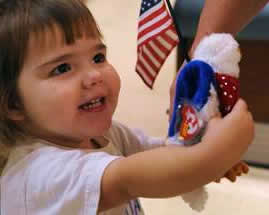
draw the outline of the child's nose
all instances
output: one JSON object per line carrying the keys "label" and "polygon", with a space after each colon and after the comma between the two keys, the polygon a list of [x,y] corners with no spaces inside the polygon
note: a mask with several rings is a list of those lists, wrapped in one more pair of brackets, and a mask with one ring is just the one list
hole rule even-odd
{"label": "child's nose", "polygon": [[92,71],[85,72],[84,76],[82,78],[82,87],[85,88],[90,88],[103,82],[103,80],[102,76],[100,72],[96,70]]}

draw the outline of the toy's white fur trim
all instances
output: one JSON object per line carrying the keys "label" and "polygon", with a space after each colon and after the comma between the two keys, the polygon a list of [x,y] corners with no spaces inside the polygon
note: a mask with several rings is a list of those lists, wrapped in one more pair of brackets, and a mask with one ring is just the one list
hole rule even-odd
{"label": "toy's white fur trim", "polygon": [[210,94],[212,94],[208,97],[208,101],[200,111],[199,113],[200,113],[203,120],[207,122],[212,118],[216,116],[220,115],[219,108],[219,102],[217,93],[213,85],[211,84],[210,90]]}
{"label": "toy's white fur trim", "polygon": [[228,75],[238,78],[239,76],[239,63],[241,59],[241,54],[239,49],[239,45],[236,41],[231,34],[223,33],[214,33],[207,36],[201,41],[194,52],[193,59],[196,60],[201,60],[211,65],[215,72],[217,72]]}
{"label": "toy's white fur trim", "polygon": [[208,193],[204,186],[191,192],[183,194],[181,196],[184,201],[185,202],[194,210],[198,212],[201,212],[205,207],[205,205],[208,199]]}

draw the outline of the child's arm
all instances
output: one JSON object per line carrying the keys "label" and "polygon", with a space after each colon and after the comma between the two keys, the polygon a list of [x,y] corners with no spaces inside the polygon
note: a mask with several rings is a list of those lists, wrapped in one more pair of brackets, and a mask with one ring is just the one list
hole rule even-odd
{"label": "child's arm", "polygon": [[182,193],[191,191],[216,179],[224,175],[226,171],[239,161],[241,156],[247,149],[253,138],[254,134],[253,120],[247,109],[247,105],[241,100],[238,101],[232,112],[222,119],[216,118],[210,121],[207,131],[200,144],[189,147],[185,147],[169,146],[135,154],[131,156],[113,161],[107,168],[102,179],[102,192],[99,206],[99,210],[105,210],[116,206],[128,200],[138,197],[169,197],[178,195]]}

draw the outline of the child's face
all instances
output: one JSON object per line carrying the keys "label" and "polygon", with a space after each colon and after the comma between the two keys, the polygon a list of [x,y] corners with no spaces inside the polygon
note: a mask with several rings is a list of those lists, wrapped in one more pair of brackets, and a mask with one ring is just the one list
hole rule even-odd
{"label": "child's face", "polygon": [[24,106],[23,125],[32,135],[51,141],[57,144],[75,146],[90,137],[101,136],[107,131],[111,124],[113,114],[117,105],[120,87],[120,79],[117,73],[111,64],[106,60],[106,48],[99,38],[85,38],[78,39],[73,45],[67,45],[63,44],[60,32],[56,31],[55,35],[48,31],[44,44],[40,45],[40,41],[34,39],[30,40],[29,50],[25,60],[23,68],[18,81],[19,93]]}

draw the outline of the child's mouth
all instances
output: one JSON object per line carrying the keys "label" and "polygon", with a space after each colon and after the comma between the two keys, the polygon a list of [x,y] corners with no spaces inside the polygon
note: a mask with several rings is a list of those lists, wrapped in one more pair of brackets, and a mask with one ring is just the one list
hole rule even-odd
{"label": "child's mouth", "polygon": [[80,111],[81,110],[92,111],[97,111],[101,109],[99,108],[102,108],[105,102],[105,97],[99,97],[101,98],[97,98],[93,99],[86,103],[79,106]]}

